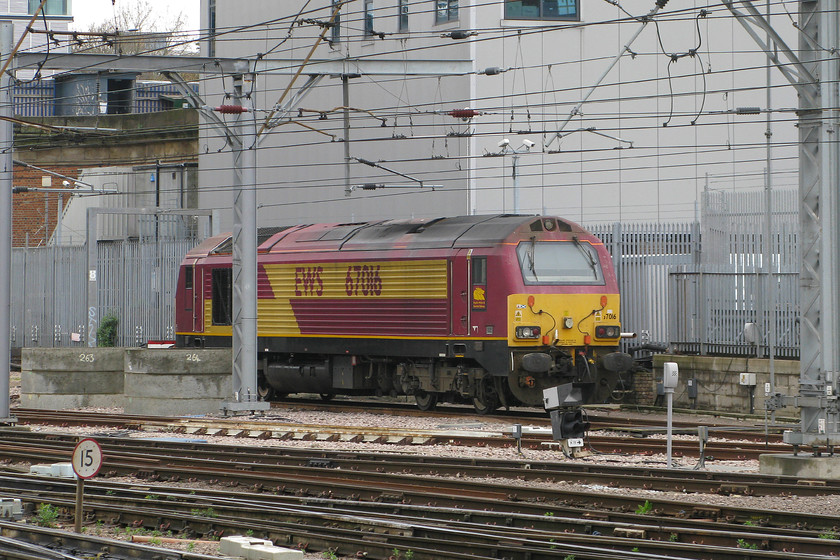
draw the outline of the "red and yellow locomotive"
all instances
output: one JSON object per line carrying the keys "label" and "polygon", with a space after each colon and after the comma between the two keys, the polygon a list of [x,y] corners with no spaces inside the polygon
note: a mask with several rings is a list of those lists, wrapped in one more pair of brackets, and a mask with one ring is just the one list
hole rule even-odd
{"label": "red and yellow locomotive", "polygon": [[[258,310],[259,390],[264,399],[291,393],[413,395],[420,409],[431,409],[438,401],[472,402],[478,412],[489,412],[503,406],[543,404],[543,389],[570,382],[581,388],[585,402],[604,402],[631,389],[634,361],[620,350],[619,293],[610,257],[599,240],[576,224],[553,217],[501,215],[452,217],[429,220],[390,220],[362,223],[303,225],[260,229],[258,246]],[[222,347],[231,345],[231,235],[211,237],[184,257],[176,300],[176,334],[179,347]]]}

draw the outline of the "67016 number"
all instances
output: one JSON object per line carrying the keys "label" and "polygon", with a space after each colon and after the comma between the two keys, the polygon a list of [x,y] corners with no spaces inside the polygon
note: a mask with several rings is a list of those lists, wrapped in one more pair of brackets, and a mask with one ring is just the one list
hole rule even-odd
{"label": "67016 number", "polygon": [[349,265],[345,280],[345,291],[348,296],[359,295],[359,291],[363,296],[380,296],[382,289],[382,280],[379,274],[380,270],[380,265]]}

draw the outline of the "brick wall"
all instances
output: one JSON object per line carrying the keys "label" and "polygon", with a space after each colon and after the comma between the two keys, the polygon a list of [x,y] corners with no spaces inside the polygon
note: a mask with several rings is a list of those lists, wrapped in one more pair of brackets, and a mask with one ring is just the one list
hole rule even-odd
{"label": "brick wall", "polygon": [[653,371],[639,371],[634,374],[634,400],[635,404],[648,406],[653,405],[656,399],[656,384]]}
{"label": "brick wall", "polygon": [[[27,233],[29,247],[43,246],[47,243],[56,226],[59,201],[59,193],[30,192],[13,194],[12,211],[12,243],[14,247],[24,247],[27,243]],[[14,168],[13,187],[35,187],[40,188],[42,184],[42,177],[50,175],[42,171],[15,164]],[[78,178],[79,174],[79,168],[66,166],[53,166],[44,168],[69,177]],[[53,175],[51,181],[51,188],[63,188],[62,179]],[[70,199],[70,195],[64,195],[62,203],[65,207]],[[49,207],[45,209],[45,200]]]}

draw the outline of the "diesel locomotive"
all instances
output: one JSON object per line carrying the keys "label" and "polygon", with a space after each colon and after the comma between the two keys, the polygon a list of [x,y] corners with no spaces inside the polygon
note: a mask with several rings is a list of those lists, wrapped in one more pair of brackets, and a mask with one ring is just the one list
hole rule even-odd
{"label": "diesel locomotive", "polygon": [[[359,223],[313,224],[259,229],[258,245],[258,376],[260,397],[266,400],[292,393],[370,395],[412,395],[420,409],[429,410],[439,402],[471,402],[480,414],[503,407],[543,405],[543,389],[569,383],[579,389],[584,402],[606,402],[632,391],[633,358],[620,350],[620,299],[612,261],[601,241],[578,225],[556,217],[515,215],[471,216],[431,219],[387,220]],[[230,234],[210,238],[189,252],[181,265],[176,298],[176,335],[178,347],[223,347],[231,345],[232,245]]]}

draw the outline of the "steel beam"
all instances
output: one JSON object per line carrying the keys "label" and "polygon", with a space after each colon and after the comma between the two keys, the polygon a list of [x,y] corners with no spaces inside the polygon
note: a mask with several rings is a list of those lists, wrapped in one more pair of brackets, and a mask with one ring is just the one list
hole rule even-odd
{"label": "steel beam", "polygon": [[257,298],[256,153],[257,128],[251,92],[246,90],[246,84],[252,87],[257,76],[251,74],[234,75],[234,104],[248,111],[238,113],[233,128],[233,135],[241,140],[233,147],[234,191],[233,195],[232,270],[232,380],[233,400],[223,404],[223,410],[244,411],[268,410],[269,402],[258,402],[257,381]]}
{"label": "steel beam", "polygon": [[[102,54],[53,54],[45,59],[44,53],[17,53],[15,57],[15,70],[39,67],[51,70],[145,72],[186,72],[202,74],[234,74],[255,73],[261,75],[295,75],[304,59],[261,59],[256,61],[247,59],[141,55],[121,56]],[[380,60],[372,58],[343,58],[339,59],[314,59],[307,61],[304,75],[341,75],[352,74],[386,76],[424,75],[429,76],[456,76],[474,73],[472,60]]]}
{"label": "steel beam", "polygon": [[[0,123],[0,189],[0,392],[0,423],[12,423],[17,420],[10,417],[10,400],[9,396],[11,351],[11,333],[10,318],[11,296],[12,214],[13,160],[13,124],[9,118],[13,116],[11,76],[4,71],[0,77],[0,115],[3,119]],[[5,65],[12,53],[13,37],[13,25],[11,21],[1,21],[0,26],[0,54]]]}

